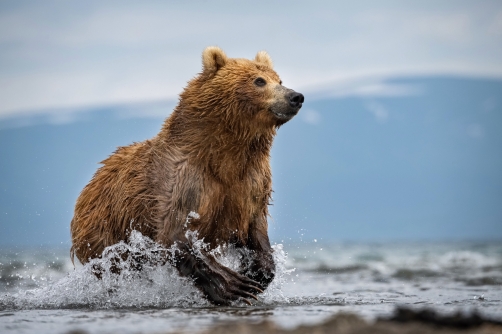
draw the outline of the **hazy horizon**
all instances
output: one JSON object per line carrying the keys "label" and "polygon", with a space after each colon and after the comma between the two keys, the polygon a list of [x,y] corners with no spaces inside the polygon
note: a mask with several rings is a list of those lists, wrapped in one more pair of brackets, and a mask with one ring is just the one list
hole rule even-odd
{"label": "hazy horizon", "polygon": [[[502,118],[501,113],[502,80],[449,77],[390,79],[379,83],[383,94],[328,96],[321,93],[315,97],[306,96],[305,104],[298,116],[279,129],[272,151],[273,193],[269,231],[273,242],[351,241],[490,240],[502,238],[501,177]],[[6,158],[0,166],[0,213],[0,245],[58,244],[69,242],[69,225],[77,196],[99,166],[99,162],[112,153],[116,147],[151,138],[158,132],[163,121],[161,111],[168,115],[175,102],[165,101],[154,103],[95,107],[82,110],[71,118],[56,119],[51,114],[34,116],[29,122],[21,115],[18,125],[14,119],[0,121],[0,154]],[[142,117],[140,110],[147,109],[148,117]]]}

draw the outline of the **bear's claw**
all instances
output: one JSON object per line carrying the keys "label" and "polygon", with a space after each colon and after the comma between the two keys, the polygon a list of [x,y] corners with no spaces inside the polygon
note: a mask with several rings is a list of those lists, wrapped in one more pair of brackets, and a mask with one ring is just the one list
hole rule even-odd
{"label": "bear's claw", "polygon": [[241,300],[251,305],[251,304],[248,298],[259,299],[254,295],[263,292],[259,283],[222,266],[219,268],[212,267],[211,273],[205,273],[206,279],[195,280],[197,285],[209,300],[218,305],[229,305],[232,301]]}
{"label": "bear's claw", "polygon": [[249,302],[248,298],[256,299],[255,295],[263,292],[264,287],[259,282],[238,273],[220,264],[213,258],[206,254],[204,259],[193,254],[187,244],[179,244],[180,252],[177,261],[174,263],[182,275],[190,277],[194,280],[195,285],[201,290],[207,299],[217,305],[229,305],[233,301],[241,299],[245,299]]}

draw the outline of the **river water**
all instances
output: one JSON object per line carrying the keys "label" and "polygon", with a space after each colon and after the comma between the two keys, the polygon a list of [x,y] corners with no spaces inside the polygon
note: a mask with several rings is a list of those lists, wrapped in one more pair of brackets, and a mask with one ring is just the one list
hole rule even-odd
{"label": "river water", "polygon": [[[303,324],[317,323],[338,312],[353,312],[369,320],[390,315],[398,304],[419,308],[429,307],[443,313],[476,311],[487,317],[502,321],[502,242],[349,243],[323,243],[312,240],[307,242],[274,246],[277,266],[276,279],[254,305],[248,306],[238,302],[230,307],[217,307],[210,305],[188,279],[179,277],[176,271],[168,265],[147,267],[141,272],[128,269],[129,262],[124,261],[121,275],[107,274],[99,281],[92,273],[91,265],[72,265],[67,248],[50,248],[29,249],[16,248],[0,250],[0,333],[66,333],[77,330],[89,333],[167,333],[180,330],[191,332],[202,330],[226,321],[247,321],[256,322],[267,319],[287,328]],[[130,245],[120,244],[109,249],[109,254],[126,249],[143,252],[144,256],[155,257],[160,246],[136,233]],[[215,254],[222,263],[232,268],[239,265],[230,248]],[[106,257],[97,261],[103,266],[109,265],[111,261]]]}

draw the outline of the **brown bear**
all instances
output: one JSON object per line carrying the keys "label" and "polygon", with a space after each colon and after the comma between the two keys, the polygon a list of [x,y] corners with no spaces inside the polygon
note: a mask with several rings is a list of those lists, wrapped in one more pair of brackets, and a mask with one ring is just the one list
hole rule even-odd
{"label": "brown bear", "polygon": [[[270,150],[276,130],[298,113],[304,100],[303,95],[283,86],[268,54],[261,50],[253,60],[228,58],[219,47],[208,47],[202,53],[203,71],[190,82],[180,96],[178,105],[165,121],[159,134],[152,139],[119,148],[104,161],[77,200],[71,226],[72,243],[71,254],[73,260],[75,254],[82,264],[100,256],[105,247],[127,240],[131,230],[136,230],[167,247],[175,245],[178,250],[174,259],[168,260],[184,276],[191,277],[196,285],[211,302],[223,306],[241,298],[247,302],[265,289],[274,278],[275,266],[267,229],[268,206],[271,199],[271,183]],[[230,245],[248,250],[251,255],[243,258],[242,271],[236,272],[220,264],[208,253],[194,252],[186,234],[188,230],[197,231],[199,236],[212,247]],[[192,211],[196,213],[188,224],[187,217]]]}

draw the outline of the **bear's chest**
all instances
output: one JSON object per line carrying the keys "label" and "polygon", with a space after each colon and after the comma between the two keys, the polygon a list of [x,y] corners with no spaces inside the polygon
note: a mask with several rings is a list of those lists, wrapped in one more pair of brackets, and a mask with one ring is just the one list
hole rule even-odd
{"label": "bear's chest", "polygon": [[206,241],[214,245],[226,243],[246,244],[250,228],[255,220],[266,212],[266,207],[268,203],[269,192],[270,185],[265,176],[259,173],[249,173],[246,177],[231,184],[224,184],[213,179],[206,179],[201,193],[200,204],[196,211],[200,217],[189,227],[194,230],[198,230],[201,235],[203,235]]}

